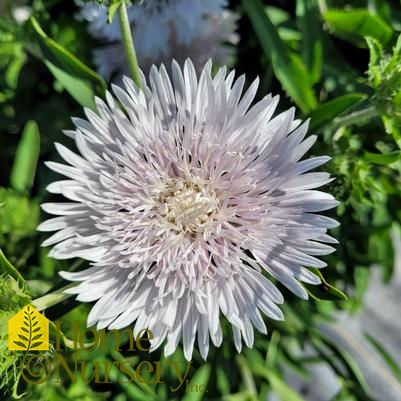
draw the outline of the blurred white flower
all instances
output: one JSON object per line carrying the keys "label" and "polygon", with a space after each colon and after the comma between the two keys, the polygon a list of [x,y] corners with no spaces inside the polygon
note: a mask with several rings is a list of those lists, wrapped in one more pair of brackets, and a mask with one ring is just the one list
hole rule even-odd
{"label": "blurred white flower", "polygon": [[[169,63],[174,59],[181,64],[190,56],[195,66],[199,72],[208,59],[212,58],[215,63],[222,65],[228,63],[232,57],[234,50],[233,45],[238,42],[238,36],[235,32],[237,15],[226,9],[227,0],[148,0],[128,7],[128,14],[140,67],[145,71],[149,71],[152,64]],[[104,43],[95,50],[95,63],[99,71],[106,79],[110,79],[113,74],[120,77],[128,71],[122,44],[118,18],[114,18],[111,24],[107,24],[107,8],[97,3],[85,3],[81,0],[76,0],[77,4],[82,7],[78,17],[89,22],[89,30],[93,37]]]}
{"label": "blurred white flower", "polygon": [[322,156],[299,161],[317,139],[314,135],[305,139],[308,124],[294,119],[294,108],[271,119],[279,98],[267,96],[250,108],[258,86],[257,79],[243,95],[244,75],[236,79],[222,67],[212,79],[210,63],[206,64],[198,81],[193,63],[187,60],[182,71],[176,62],[172,63],[172,82],[164,67],[151,69],[149,83],[141,92],[129,78],[124,78],[125,89],[113,85],[114,96],[107,92],[107,103],[96,99],[98,113],[85,109],[87,119],[73,119],[76,129],[65,133],[75,139],[80,156],[57,143],[57,150],[68,165],[52,162],[47,163],[51,169],[70,178],[49,184],[49,192],[63,195],[73,202],[42,204],[44,211],[58,216],[39,225],[41,231],[58,231],[43,244],[54,245],[50,255],[59,259],[79,257],[92,261],[92,267],[80,272],[61,272],[64,278],[81,283],[68,291],[84,302],[97,301],[88,316],[88,325],[120,329],[135,323],[134,334],[147,327],[153,334],[152,347],[157,349],[166,338],[165,355],[173,353],[182,337],[185,359],[191,359],[196,336],[201,356],[206,359],[209,348],[209,338],[216,347],[222,343],[221,314],[231,323],[235,346],[240,352],[243,338],[247,347],[252,347],[254,339],[253,327],[266,334],[266,327],[260,311],[270,318],[284,319],[277,305],[283,302],[283,296],[271,281],[272,277],[302,298],[307,298],[307,293],[301,282],[320,284],[319,278],[305,267],[323,268],[325,263],[311,255],[325,255],[335,250],[324,242],[336,242],[325,232],[338,224],[334,220],[314,213],[334,207],[338,202],[330,195],[314,189],[331,181],[327,172],[307,172],[327,162],[330,157]]}
{"label": "blurred white flower", "polygon": [[12,14],[17,23],[21,24],[28,20],[30,18],[31,14],[32,11],[30,7],[21,5],[17,6],[12,9]]}

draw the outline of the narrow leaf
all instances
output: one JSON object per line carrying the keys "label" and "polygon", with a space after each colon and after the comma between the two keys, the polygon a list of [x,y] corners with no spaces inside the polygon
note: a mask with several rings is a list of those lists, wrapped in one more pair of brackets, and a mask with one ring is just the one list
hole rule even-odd
{"label": "narrow leaf", "polygon": [[319,19],[319,16],[317,0],[298,0],[296,3],[296,7],[297,21],[299,21],[300,29],[302,36],[302,58],[308,71],[312,83],[317,83],[320,79],[322,68],[322,32],[321,23]]}
{"label": "narrow leaf", "polygon": [[19,192],[26,192],[30,190],[33,184],[40,150],[40,135],[38,127],[35,121],[31,120],[26,123],[21,139],[19,143],[11,172],[10,181],[12,187]]}
{"label": "narrow leaf", "polygon": [[42,54],[43,60],[56,79],[71,95],[78,103],[85,107],[95,108],[94,98],[95,94],[95,88],[102,96],[106,88],[105,82],[101,76],[92,70],[72,54],[46,35],[34,17],[31,17],[31,23],[36,33]]}
{"label": "narrow leaf", "polygon": [[334,301],[343,300],[348,300],[347,295],[333,285],[328,283],[323,276],[319,269],[311,269],[321,280],[321,285],[310,285],[304,284],[305,287],[308,293],[313,299],[318,300],[330,300]]}
{"label": "narrow leaf", "polygon": [[323,16],[329,27],[336,33],[342,36],[354,35],[349,38],[356,37],[362,41],[364,36],[368,36],[376,39],[383,43],[387,43],[391,38],[393,34],[393,30],[391,26],[386,23],[383,19],[376,15],[371,14],[368,10],[364,9],[344,10],[336,10],[332,9],[325,12]]}
{"label": "narrow leaf", "polygon": [[365,333],[365,336],[370,343],[380,355],[387,365],[391,370],[396,378],[401,382],[401,368],[394,358],[390,355],[379,341],[378,341],[373,337],[367,333]]}
{"label": "narrow leaf", "polygon": [[297,54],[290,51],[282,41],[272,23],[265,12],[262,4],[260,0],[243,0],[242,3],[244,10],[249,17],[266,57],[271,60],[274,71],[277,78],[281,83],[288,94],[301,109],[306,114],[316,107],[317,103],[315,96],[310,85],[310,81],[307,70],[302,61]]}
{"label": "narrow leaf", "polygon": [[289,400],[294,401],[305,401],[301,396],[290,387],[287,383],[271,370],[262,365],[257,364],[251,367],[254,373],[264,377],[268,380],[270,384],[272,389],[277,395],[280,400],[285,401]]}
{"label": "narrow leaf", "polygon": [[366,160],[372,163],[380,165],[387,165],[395,162],[400,159],[401,153],[400,151],[396,151],[386,154],[377,154],[369,152],[365,152],[364,155],[365,160]]}
{"label": "narrow leaf", "polygon": [[315,130],[319,128],[323,125],[332,122],[336,117],[340,116],[354,107],[366,99],[367,95],[360,93],[351,93],[340,96],[335,99],[326,102],[320,105],[307,116],[311,118],[310,127],[311,130]]}
{"label": "narrow leaf", "polygon": [[31,345],[31,349],[41,345],[42,343],[43,345],[43,341],[34,343]]}

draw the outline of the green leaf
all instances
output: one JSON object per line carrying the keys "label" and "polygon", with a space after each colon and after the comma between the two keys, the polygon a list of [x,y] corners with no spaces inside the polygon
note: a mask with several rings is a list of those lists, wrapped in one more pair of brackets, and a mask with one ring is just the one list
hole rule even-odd
{"label": "green leaf", "polygon": [[242,4],[245,11],[249,17],[266,57],[271,60],[274,71],[277,78],[282,84],[284,89],[287,93],[301,109],[306,114],[316,107],[317,103],[316,99],[310,84],[310,79],[306,68],[302,61],[297,54],[290,51],[282,41],[272,23],[265,12],[260,0],[243,0]]}
{"label": "green leaf", "polygon": [[[358,365],[349,351],[346,350],[339,344],[333,340],[324,336],[320,332],[316,332],[319,338],[329,350],[335,355],[336,359],[340,360],[344,367],[347,371],[349,379],[357,385],[359,385],[361,390],[369,397],[371,393],[369,386],[365,378]],[[316,344],[314,340],[315,346],[321,355],[328,361],[333,360],[333,356],[330,355],[327,350],[323,350],[322,347]],[[343,369],[338,369],[335,363],[331,363],[329,362],[331,366],[336,372],[340,377],[344,377],[344,373]],[[341,339],[345,339],[343,335]]]}
{"label": "green leaf", "polygon": [[94,92],[91,85],[85,80],[76,77],[67,73],[53,64],[48,61],[44,61],[46,65],[60,84],[64,87],[76,101],[84,107],[95,109]]}
{"label": "green leaf", "polygon": [[21,45],[16,43],[14,49],[14,54],[8,64],[5,74],[5,80],[8,86],[13,89],[16,89],[20,72],[26,60],[26,56]]}
{"label": "green leaf", "polygon": [[330,300],[334,301],[343,300],[348,300],[347,295],[333,285],[328,283],[323,276],[319,269],[315,268],[311,269],[321,280],[321,285],[310,285],[304,284],[305,287],[309,295],[314,299],[319,301],[322,300]]}
{"label": "green leaf", "polygon": [[10,181],[12,187],[19,192],[28,192],[32,186],[34,180],[38,158],[39,158],[40,148],[40,135],[38,127],[35,121],[31,120],[26,123],[21,139],[19,143],[11,172]]}
{"label": "green leaf", "polygon": [[368,96],[362,93],[352,93],[340,96],[335,99],[326,102],[320,105],[307,116],[311,118],[310,127],[311,130],[315,130],[319,128],[323,125],[331,122],[337,117],[348,111],[364,100]]}
{"label": "green leaf", "polygon": [[323,49],[322,48],[322,30],[319,18],[318,5],[316,0],[298,0],[296,3],[296,8],[297,20],[299,23],[302,36],[302,58],[309,73],[311,83],[315,83],[319,81],[321,76],[323,59],[322,56]]}
{"label": "green leaf", "polygon": [[222,395],[226,395],[230,393],[230,381],[227,375],[227,374],[222,366],[217,366],[216,371],[216,381],[217,387]]}
{"label": "green leaf", "polygon": [[371,14],[367,9],[341,10],[327,10],[323,15],[324,20],[326,21],[330,29],[331,29],[337,34],[345,37],[346,38],[360,40],[367,36],[374,38],[383,43],[387,43],[391,38],[393,34],[393,30],[391,26],[386,23],[383,19],[378,16]]}
{"label": "green leaf", "polygon": [[38,201],[16,193],[11,189],[7,190],[3,188],[0,188],[0,204],[4,204],[0,209],[0,234],[7,234],[12,236],[14,242],[25,237],[31,236],[36,232],[36,228],[39,222],[40,207]]}
{"label": "green leaf", "polygon": [[367,333],[365,333],[365,337],[380,355],[384,361],[391,370],[396,378],[401,382],[401,368],[394,358],[390,355],[379,341],[378,341],[373,337]]}
{"label": "green leaf", "polygon": [[395,162],[401,159],[401,152],[399,151],[395,151],[390,153],[384,154],[378,154],[369,152],[365,152],[364,155],[364,159],[369,162],[380,165],[387,165]]}
{"label": "green leaf", "polygon": [[380,266],[382,275],[384,282],[389,282],[394,273],[394,256],[395,258],[393,242],[391,235],[391,229],[385,228],[375,232],[371,234],[369,238],[368,251],[369,256],[375,261],[380,262]]}
{"label": "green leaf", "polygon": [[369,281],[371,276],[369,269],[363,266],[356,266],[354,272],[353,277],[354,275],[355,288],[353,296],[347,306],[352,314],[353,313],[363,306],[363,297],[369,285]]}
{"label": "green leaf", "polygon": [[261,365],[257,364],[251,368],[254,372],[254,373],[262,376],[266,378],[269,382],[272,390],[278,397],[282,401],[305,401],[299,394],[292,389],[290,385],[289,385],[275,373],[269,369]]}
{"label": "green leaf", "polygon": [[383,50],[382,46],[380,42],[370,37],[365,37],[370,53],[369,68],[368,74],[373,86],[379,86],[381,79],[380,68],[379,64],[383,56]]}
{"label": "green leaf", "polygon": [[43,60],[58,81],[81,105],[94,108],[94,86],[102,95],[106,88],[106,83],[100,75],[87,66],[72,54],[46,35],[35,18],[32,17],[30,20],[36,34],[42,54]]}
{"label": "green leaf", "polygon": [[203,399],[207,394],[207,386],[209,381],[211,370],[211,366],[208,364],[204,364],[199,368],[193,376],[188,385],[189,389],[191,389],[191,385],[195,385],[198,389],[202,384],[204,391],[188,391],[182,399],[182,401],[199,401]]}

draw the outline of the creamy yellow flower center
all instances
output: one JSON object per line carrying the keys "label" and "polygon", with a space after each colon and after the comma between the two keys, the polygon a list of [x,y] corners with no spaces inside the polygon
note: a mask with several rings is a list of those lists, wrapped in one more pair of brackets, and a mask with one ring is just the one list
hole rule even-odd
{"label": "creamy yellow flower center", "polygon": [[209,192],[204,188],[196,184],[188,184],[181,181],[175,181],[167,190],[163,191],[160,201],[161,201],[160,212],[165,219],[176,226],[178,230],[188,232],[194,232],[211,220],[218,207],[218,201],[215,194]]}

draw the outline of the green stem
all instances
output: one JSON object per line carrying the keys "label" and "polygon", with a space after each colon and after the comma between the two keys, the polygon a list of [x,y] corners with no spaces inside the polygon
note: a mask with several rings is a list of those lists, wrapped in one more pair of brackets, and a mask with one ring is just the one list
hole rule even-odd
{"label": "green stem", "polygon": [[360,123],[370,119],[379,115],[379,113],[374,106],[370,106],[366,108],[358,111],[356,111],[351,113],[345,116],[334,119],[333,124],[335,128],[342,126],[347,126]]}
{"label": "green stem", "polygon": [[74,294],[69,294],[64,292],[64,291],[77,285],[77,283],[71,283],[51,293],[42,296],[32,301],[32,305],[39,311],[41,311],[59,303],[63,301]]}
{"label": "green stem", "polygon": [[8,260],[5,256],[2,250],[0,248],[0,274],[4,273],[8,274],[16,280],[20,288],[25,292],[27,289],[24,278],[23,277],[19,272]]}
{"label": "green stem", "polygon": [[129,22],[128,17],[125,1],[123,0],[119,8],[119,18],[120,26],[122,37],[123,44],[126,55],[129,68],[132,78],[135,83],[138,87],[142,87],[141,82],[140,72],[135,50],[134,44]]}

